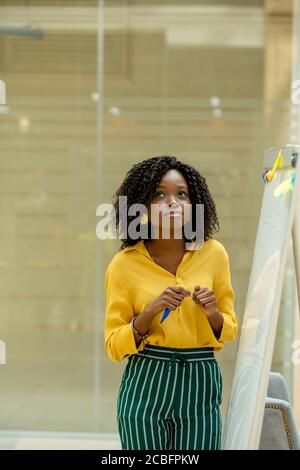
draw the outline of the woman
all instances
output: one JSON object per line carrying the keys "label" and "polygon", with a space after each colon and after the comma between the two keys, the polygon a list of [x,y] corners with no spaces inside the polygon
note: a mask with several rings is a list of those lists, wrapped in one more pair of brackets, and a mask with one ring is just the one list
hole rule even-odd
{"label": "woman", "polygon": [[[221,243],[212,238],[212,234],[219,228],[215,205],[203,176],[190,165],[182,163],[173,156],[162,156],[147,159],[133,166],[115,195],[114,200],[117,228],[120,224],[119,196],[127,196],[128,223],[134,218],[128,213],[131,205],[137,203],[144,204],[148,210],[148,215],[140,220],[141,226],[149,228],[148,238],[137,238],[121,232],[121,251],[114,256],[107,269],[105,281],[106,293],[105,348],[111,360],[119,362],[128,357],[118,394],[117,417],[122,449],[186,450],[219,449],[221,441],[221,422],[220,409],[222,390],[222,377],[213,352],[223,349],[224,343],[235,339],[237,332],[237,321],[234,309],[234,294],[231,283],[227,252]],[[186,249],[185,221],[193,222],[196,204],[204,204],[204,241],[200,249],[194,250]],[[171,232],[169,238],[162,237],[162,228],[167,216]],[[171,309],[169,314],[162,323],[161,317],[166,308]]]}

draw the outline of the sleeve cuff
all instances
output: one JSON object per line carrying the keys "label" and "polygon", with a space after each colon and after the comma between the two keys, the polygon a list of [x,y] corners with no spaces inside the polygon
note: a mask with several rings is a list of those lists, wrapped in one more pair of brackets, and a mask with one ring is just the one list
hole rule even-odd
{"label": "sleeve cuff", "polygon": [[137,348],[134,335],[130,324],[128,324],[123,327],[119,334],[118,343],[119,341],[119,349],[121,354],[124,358],[133,354],[137,354],[140,351],[144,349],[145,345],[145,341],[142,340],[139,346]]}
{"label": "sleeve cuff", "polygon": [[226,315],[224,315],[221,311],[220,313],[222,314],[224,321],[223,319],[223,324],[220,336],[217,340],[222,343],[229,341],[233,341],[234,340],[236,335],[235,332],[235,328],[233,327],[231,319]]}

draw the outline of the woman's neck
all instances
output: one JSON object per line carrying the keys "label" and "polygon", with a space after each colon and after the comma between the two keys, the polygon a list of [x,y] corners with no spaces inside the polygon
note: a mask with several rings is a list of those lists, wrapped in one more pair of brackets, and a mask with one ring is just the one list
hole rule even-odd
{"label": "woman's neck", "polygon": [[172,238],[170,239],[152,239],[147,241],[148,247],[150,243],[151,245],[151,249],[152,253],[155,253],[157,257],[161,254],[167,255],[169,253],[174,253],[174,251],[179,252],[177,253],[184,252],[185,250],[185,240],[181,238],[182,239],[176,239]]}

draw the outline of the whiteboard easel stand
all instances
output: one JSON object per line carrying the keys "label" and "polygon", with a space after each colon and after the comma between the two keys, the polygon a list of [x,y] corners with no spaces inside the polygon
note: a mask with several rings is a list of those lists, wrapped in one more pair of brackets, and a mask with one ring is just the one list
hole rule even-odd
{"label": "whiteboard easel stand", "polygon": [[[299,309],[300,307],[300,169],[299,146],[287,145],[282,150],[284,161],[283,168],[278,170],[279,176],[276,182],[266,183],[259,226],[258,230],[247,298],[245,313],[229,405],[226,418],[222,449],[255,450],[259,448],[266,396],[275,340],[284,277],[289,246],[292,238],[296,277]],[[296,176],[293,190],[289,200],[289,210],[285,213],[284,202],[278,198],[273,199],[273,192],[284,170],[296,168]],[[280,149],[271,149],[265,153],[265,168],[271,168]],[[266,287],[265,298],[265,310],[262,306],[262,287]],[[277,241],[278,247],[272,239],[267,237],[272,233]],[[278,220],[278,215],[282,215],[282,220]],[[267,258],[263,266],[264,254]],[[259,306],[258,312],[254,311],[256,306]],[[266,284],[261,286],[262,280]],[[274,285],[271,281],[274,276]],[[286,194],[279,197],[285,198]]]}

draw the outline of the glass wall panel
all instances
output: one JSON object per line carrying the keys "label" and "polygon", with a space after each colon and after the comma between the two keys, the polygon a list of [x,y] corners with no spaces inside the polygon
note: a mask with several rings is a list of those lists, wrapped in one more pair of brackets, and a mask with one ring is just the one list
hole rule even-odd
{"label": "glass wall panel", "polygon": [[97,17],[98,9],[96,1],[16,1],[2,0],[0,4],[0,78],[6,82],[6,107],[0,117],[0,212],[1,216],[0,237],[0,309],[1,339],[5,340],[7,348],[7,365],[1,368],[0,429],[11,429],[59,431],[93,431],[95,427],[95,224],[96,105],[94,94],[97,90]]}
{"label": "glass wall panel", "polygon": [[[216,236],[225,246],[229,254],[238,315],[241,324],[247,290],[263,189],[261,176],[264,148],[298,141],[292,125],[290,96],[293,57],[299,57],[299,42],[293,40],[293,10],[291,1],[258,0],[55,0],[0,0],[0,79],[6,86],[6,100],[0,100],[0,337],[7,345],[7,365],[0,368],[0,430],[116,432],[116,398],[125,363],[112,363],[105,352],[103,335],[105,312],[104,271],[119,247],[118,240],[97,241],[95,211],[99,203],[109,201],[133,163],[155,155],[172,154],[196,167],[205,177],[216,202],[221,228]],[[285,373],[291,386],[293,378],[287,367],[288,354],[285,331],[293,335],[292,315],[293,303],[283,297],[282,309],[289,312],[280,323],[273,367]],[[223,413],[227,407],[238,341],[218,355],[224,378]],[[285,291],[293,295],[293,286],[289,280]]]}
{"label": "glass wall panel", "polygon": [[[251,263],[263,187],[260,180],[263,148],[264,101],[264,29],[265,15],[263,2],[253,1],[228,2],[178,1],[131,1],[107,1],[105,8],[105,36],[107,42],[111,41],[110,52],[104,63],[104,93],[103,176],[106,200],[108,200],[128,169],[136,162],[153,155],[172,154],[193,165],[204,175],[216,201],[221,227],[216,237],[225,245],[229,253],[238,314],[242,316]],[[237,346],[237,342],[226,346],[222,353],[218,354],[224,377],[224,408],[226,405],[230,389]],[[111,384],[111,405],[115,400],[123,364],[110,364],[108,376]],[[119,242],[111,242],[113,248],[105,250],[104,257],[107,263],[119,246]]]}

